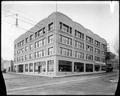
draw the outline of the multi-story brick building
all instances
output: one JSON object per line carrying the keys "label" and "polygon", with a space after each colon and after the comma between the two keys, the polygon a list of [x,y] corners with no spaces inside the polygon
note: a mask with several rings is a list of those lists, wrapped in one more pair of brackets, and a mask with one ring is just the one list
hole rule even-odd
{"label": "multi-story brick building", "polygon": [[102,38],[92,32],[81,25],[75,22],[71,19],[65,15],[59,12],[54,12],[49,16],[35,25],[35,26],[15,40],[14,45],[14,54],[15,68],[16,72],[21,72],[27,74],[37,74],[45,76],[52,76],[69,75],[76,74],[89,73],[102,72],[104,71],[105,61],[105,54],[107,42]]}

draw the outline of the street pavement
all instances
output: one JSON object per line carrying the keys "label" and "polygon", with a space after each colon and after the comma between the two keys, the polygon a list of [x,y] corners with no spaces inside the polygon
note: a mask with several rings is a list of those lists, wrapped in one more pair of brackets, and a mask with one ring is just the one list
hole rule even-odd
{"label": "street pavement", "polygon": [[7,94],[10,95],[58,95],[62,94],[69,95],[114,95],[117,87],[117,82],[111,82],[111,80],[118,80],[118,72],[112,72],[114,73],[109,73],[95,74],[79,76],[60,77],[54,78],[39,76],[24,75],[22,74],[9,73],[3,74],[4,77],[7,90]]}

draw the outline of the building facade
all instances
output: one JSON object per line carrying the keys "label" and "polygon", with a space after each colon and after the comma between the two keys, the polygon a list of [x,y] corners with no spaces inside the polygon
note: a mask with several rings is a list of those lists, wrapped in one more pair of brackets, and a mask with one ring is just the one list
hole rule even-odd
{"label": "building facade", "polygon": [[23,34],[14,41],[14,62],[15,62],[14,66],[14,70],[19,73],[29,74],[47,76],[55,77],[56,76],[76,75],[76,74],[102,72],[104,71],[105,63],[105,56],[107,41],[92,32],[88,29],[79,24],[60,12],[54,12],[46,18],[41,21],[35,25],[35,26],[25,33]]}

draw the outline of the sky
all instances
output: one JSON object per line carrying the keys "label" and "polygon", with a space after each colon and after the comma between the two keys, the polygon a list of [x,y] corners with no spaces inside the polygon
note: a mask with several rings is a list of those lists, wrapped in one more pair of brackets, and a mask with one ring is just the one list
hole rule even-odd
{"label": "sky", "polygon": [[[111,4],[111,1],[65,1],[67,2],[63,1],[2,1],[2,12],[1,16],[2,20],[1,29],[2,29],[1,38],[1,45],[2,58],[6,60],[13,60],[14,56],[14,40],[24,33],[32,27],[37,23],[43,19],[49,16],[49,15],[57,10],[57,11],[62,13],[66,15],[72,19],[72,20],[81,24],[86,28],[91,30],[93,33],[98,34],[98,35],[106,40],[108,44],[110,51],[116,54],[117,54],[116,51],[118,49],[119,45],[119,5],[118,1],[113,1]],[[16,22],[16,14],[18,14],[18,25],[17,27],[15,26]],[[57,3],[57,7],[56,5]]]}

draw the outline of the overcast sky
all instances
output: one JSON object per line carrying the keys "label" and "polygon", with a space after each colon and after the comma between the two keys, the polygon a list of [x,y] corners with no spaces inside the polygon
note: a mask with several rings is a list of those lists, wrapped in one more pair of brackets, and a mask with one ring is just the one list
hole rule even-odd
{"label": "overcast sky", "polygon": [[[85,2],[77,1],[71,2],[73,1],[68,1],[70,2],[57,2],[57,11],[61,12],[71,18],[72,20],[77,22],[83,25],[84,27],[89,29],[100,36],[106,40],[110,47],[110,50],[114,53],[116,53],[116,46],[118,46],[119,37],[119,3],[116,1],[111,4],[111,1],[94,1],[90,2],[90,1]],[[33,25],[37,23],[43,19],[47,17],[52,13],[56,11],[56,2],[52,1],[45,1],[47,2],[39,1],[2,1],[2,26],[2,38],[1,42],[2,46],[1,50],[2,54],[2,58],[5,59],[9,60],[14,58],[14,40],[22,34],[26,32],[29,28],[33,27]],[[15,26],[15,20],[16,12],[18,15],[18,27]]]}

